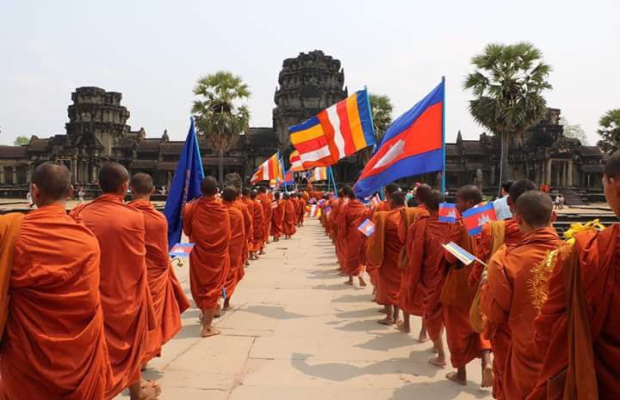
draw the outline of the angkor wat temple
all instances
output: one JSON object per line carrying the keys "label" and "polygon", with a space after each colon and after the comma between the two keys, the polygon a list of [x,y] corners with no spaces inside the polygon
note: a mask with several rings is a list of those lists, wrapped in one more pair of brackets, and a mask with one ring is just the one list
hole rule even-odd
{"label": "angkor wat temple", "polygon": [[[131,113],[121,104],[122,94],[93,87],[80,87],[72,95],[72,103],[68,108],[68,122],[65,127],[66,133],[47,138],[32,136],[28,144],[21,146],[0,146],[0,195],[9,196],[26,194],[32,170],[39,164],[48,160],[63,163],[71,170],[75,184],[95,187],[99,167],[109,160],[120,162],[132,172],[146,172],[152,175],[158,187],[170,185],[184,141],[171,141],[166,131],[159,137],[148,137],[144,129],[132,130],[127,123]],[[274,97],[273,127],[253,127],[239,137],[237,144],[224,156],[225,173],[235,172],[247,180],[258,165],[280,148],[286,156],[291,151],[288,136],[288,127],[301,122],[334,103],[347,97],[348,90],[344,85],[344,72],[339,61],[318,50],[284,60]],[[513,178],[527,177],[541,183],[545,182],[554,187],[591,189],[600,190],[604,155],[597,146],[583,146],[578,140],[565,138],[559,120],[560,110],[549,108],[548,117],[511,144],[510,162]],[[457,142],[446,144],[447,184],[450,189],[469,183],[481,176],[483,186],[496,186],[498,178],[499,146],[493,136],[482,134],[479,140],[464,140],[459,132]],[[336,178],[343,182],[354,182],[364,161],[354,156],[341,161],[335,170]],[[205,173],[216,176],[218,159],[202,137],[198,136]],[[418,179],[437,184],[436,173]]]}

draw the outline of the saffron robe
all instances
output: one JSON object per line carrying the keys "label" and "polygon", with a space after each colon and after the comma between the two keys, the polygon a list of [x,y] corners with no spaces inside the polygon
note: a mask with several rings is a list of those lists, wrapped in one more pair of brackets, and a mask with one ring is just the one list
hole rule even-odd
{"label": "saffron robe", "polygon": [[[243,214],[245,230],[245,239],[242,254],[242,262],[244,265],[247,263],[249,256],[249,245],[252,229],[253,209],[254,203],[250,199],[245,197],[240,197],[236,202],[236,204]],[[244,274],[244,270],[243,273],[241,277],[242,278]]]}
{"label": "saffron robe", "polygon": [[[103,398],[111,373],[104,332],[104,320],[99,291],[100,247],[93,233],[67,215],[63,206],[52,204],[32,211],[24,216],[7,215],[0,217],[0,240],[3,258],[9,251],[15,253],[11,264],[2,264],[3,272],[10,268],[9,292],[11,299],[5,333],[0,348],[0,399],[41,399],[98,400]],[[4,248],[9,239],[13,248]]]}
{"label": "saffron robe", "polygon": [[401,208],[401,216],[402,222],[399,227],[399,238],[404,244],[399,259],[399,266],[402,276],[399,297],[400,302],[399,307],[405,313],[412,315],[423,316],[422,292],[416,288],[420,278],[416,276],[418,272],[410,267],[407,250],[409,227],[414,224],[420,217],[429,215],[428,211],[425,206],[420,206],[413,208]]}
{"label": "saffron robe", "polygon": [[499,370],[504,374],[500,377],[501,385],[497,392],[496,398],[507,399],[524,399],[532,390],[542,363],[542,356],[538,351],[534,338],[534,320],[538,313],[533,300],[531,282],[537,270],[550,252],[556,250],[562,243],[552,227],[532,231],[525,235],[520,243],[512,246],[503,246],[492,259],[488,268],[488,281],[482,286],[481,299],[481,308],[489,323],[496,325],[507,324],[511,335],[508,352],[501,355],[503,364]]}
{"label": "saffron robe", "polygon": [[253,214],[252,223],[252,234],[250,240],[250,251],[256,252],[260,251],[263,246],[264,228],[264,213],[262,204],[259,200],[254,200]]}
{"label": "saffron robe", "polygon": [[280,238],[283,234],[284,225],[285,209],[284,211],[285,205],[283,200],[278,200],[273,202],[274,206],[272,214],[271,229],[271,235],[276,239]]}
{"label": "saffron robe", "polygon": [[359,225],[363,222],[362,218],[365,212],[365,206],[358,200],[350,200],[341,208],[338,218],[338,234],[340,239],[343,263],[342,268],[345,274],[351,276],[358,276],[363,272],[363,268],[360,258],[363,250],[362,246],[361,233],[358,229]]}
{"label": "saffron robe", "polygon": [[[527,399],[594,399],[598,391],[598,399],[616,399],[620,390],[620,345],[618,339],[620,335],[620,317],[616,311],[620,305],[620,227],[616,223],[600,232],[588,231],[577,234],[574,247],[560,250],[548,286],[548,296],[535,323],[535,337],[543,362],[535,389]],[[564,390],[568,391],[568,397],[562,397]],[[561,381],[563,375],[567,383]]]}
{"label": "saffron robe", "polygon": [[104,194],[92,202],[76,208],[70,213],[77,221],[81,220],[95,235],[101,248],[100,277],[100,291],[105,323],[105,334],[113,375],[106,392],[106,398],[111,398],[139,379],[141,367],[148,348],[148,331],[156,328],[152,299],[149,292],[146,259],[145,224],[143,213],[124,203],[122,195]]}
{"label": "saffron robe", "polygon": [[400,254],[404,244],[399,235],[399,227],[402,222],[401,210],[397,208],[390,211],[382,212],[375,212],[373,219],[375,226],[375,232],[370,236],[368,244],[369,248],[369,262],[378,266],[379,277],[376,300],[378,304],[399,306],[399,301],[400,287],[402,276],[399,266],[399,262]]}
{"label": "saffron robe", "polygon": [[233,203],[224,201],[223,204],[228,210],[230,219],[230,235],[229,246],[230,267],[228,271],[226,280],[224,285],[226,296],[231,297],[234,293],[238,283],[242,278],[244,274],[243,253],[245,238],[245,225],[243,212],[237,207],[236,203]]}
{"label": "saffron robe", "polygon": [[218,200],[214,197],[203,197],[185,205],[183,217],[184,221],[183,228],[184,232],[195,245],[190,255],[190,284],[192,296],[198,308],[206,310],[215,308],[222,294],[222,289],[226,280],[231,264],[229,249],[229,245],[231,237],[231,223],[228,209]]}
{"label": "saffron robe", "polygon": [[265,244],[269,239],[271,228],[273,209],[272,210],[271,200],[268,194],[263,193],[263,194],[258,195],[257,199],[261,204],[263,208],[263,221],[262,248]]}
{"label": "saffron robe", "polygon": [[283,233],[288,236],[292,236],[296,233],[297,217],[296,204],[294,199],[283,200],[284,213],[283,224]]}
{"label": "saffron robe", "polygon": [[306,200],[303,198],[298,198],[297,201],[297,222],[299,226],[303,225],[306,207]]}
{"label": "saffron robe", "polygon": [[179,333],[182,327],[181,314],[191,306],[174,272],[168,252],[168,224],[165,216],[154,207],[149,201],[139,200],[128,203],[142,212],[144,216],[145,226],[146,252],[146,259],[149,287],[153,302],[156,329],[149,332],[149,348],[145,357],[145,363],[160,354],[162,346]]}

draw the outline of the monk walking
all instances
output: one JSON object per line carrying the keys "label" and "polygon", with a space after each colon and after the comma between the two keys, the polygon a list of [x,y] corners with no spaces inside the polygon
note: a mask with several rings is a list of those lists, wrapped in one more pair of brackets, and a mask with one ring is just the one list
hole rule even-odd
{"label": "monk walking", "polygon": [[230,266],[224,286],[225,288],[225,298],[223,310],[231,309],[230,300],[239,282],[244,275],[243,254],[246,232],[246,226],[243,213],[235,204],[238,193],[234,187],[226,187],[222,194],[223,205],[228,209],[230,221],[230,233],[229,248]]}
{"label": "monk walking", "polygon": [[563,243],[551,225],[553,206],[552,200],[547,194],[534,190],[521,194],[516,202],[515,217],[523,234],[522,240],[517,245],[500,247],[488,266],[488,280],[482,285],[481,308],[489,323],[496,325],[507,324],[511,335],[509,350],[505,360],[500,396],[504,399],[524,399],[532,390],[536,382],[537,374],[542,364],[542,355],[538,352],[534,338],[534,320],[538,314],[538,310],[535,306],[535,297],[530,285],[549,253],[555,250]]}
{"label": "monk walking", "polygon": [[166,218],[161,212],[156,210],[150,200],[151,195],[155,192],[152,176],[144,173],[138,173],[133,176],[130,182],[130,189],[134,201],[129,204],[143,213],[145,224],[146,258],[148,282],[154,310],[156,329],[149,332],[149,347],[144,361],[147,362],[151,359],[160,355],[162,346],[179,333],[182,327],[181,314],[191,306],[174,272],[168,252],[169,248],[167,235],[168,225]]}
{"label": "monk walking", "polygon": [[[538,352],[543,358],[536,385],[528,399],[616,399],[620,390],[620,345],[618,341],[620,334],[620,319],[617,311],[620,306],[620,274],[617,269],[620,258],[620,225],[614,224],[601,231],[588,230],[576,235],[575,246],[560,249],[558,253],[553,271],[549,279],[547,299],[535,323],[535,337]],[[603,185],[607,203],[616,216],[620,216],[620,152],[615,152],[607,161],[604,170]]]}
{"label": "monk walking", "polygon": [[264,211],[261,202],[257,200],[258,195],[257,191],[253,190],[250,195],[250,199],[253,203],[252,224],[252,231],[250,237],[250,245],[249,247],[251,260],[258,260],[258,254],[261,250],[263,246],[264,227]]}
{"label": "monk walking", "polygon": [[[48,399],[99,400],[104,398],[107,386],[112,378],[104,335],[104,318],[99,291],[100,269],[100,249],[96,238],[92,232],[66,214],[66,199],[72,196],[70,172],[65,166],[49,162],[40,165],[32,172],[31,187],[32,200],[38,208],[26,214],[10,214],[0,217],[0,266],[2,277],[2,317],[8,316],[0,349],[0,399]],[[7,292],[11,294],[10,303],[5,301]]]}
{"label": "monk walking", "polygon": [[271,201],[267,193],[267,189],[261,186],[259,189],[258,201],[259,200],[263,208],[263,213],[264,219],[262,241],[263,242],[260,250],[259,255],[265,254],[264,249],[265,245],[269,243],[269,238],[271,231],[271,227],[273,210],[272,206]]}
{"label": "monk walking", "polygon": [[298,194],[297,197],[298,197],[297,202],[297,219],[298,227],[302,227],[304,223],[304,219],[306,207],[306,201],[303,195],[304,194]]}
{"label": "monk walking", "polygon": [[156,328],[152,299],[149,293],[146,259],[145,222],[143,214],[135,208],[125,204],[123,200],[129,186],[129,175],[126,169],[118,163],[111,162],[104,165],[99,172],[99,184],[103,194],[89,204],[82,205],[73,210],[71,214],[76,220],[81,221],[95,234],[101,248],[100,281],[101,302],[104,314],[106,340],[113,374],[106,391],[106,398],[112,398],[129,386],[131,399],[151,399],[158,394],[159,388],[151,384],[144,386],[141,381],[141,367],[148,350],[148,331]]}
{"label": "monk walking", "polygon": [[229,245],[231,238],[231,228],[229,210],[216,197],[218,190],[217,180],[209,176],[202,181],[201,186],[202,197],[186,205],[183,214],[183,231],[195,245],[190,255],[190,284],[192,296],[197,306],[203,312],[201,337],[208,337],[219,335],[220,331],[212,327],[212,321],[219,309],[219,302],[231,263],[229,251]]}
{"label": "monk walking", "polygon": [[297,217],[296,204],[294,199],[287,193],[286,193],[283,200],[282,205],[284,209],[283,226],[283,232],[286,239],[290,239],[296,232],[296,221]]}
{"label": "monk walking", "polygon": [[277,191],[274,195],[274,199],[272,203],[271,232],[274,242],[278,242],[283,233],[284,216],[285,216],[284,204],[281,198],[281,194]]}
{"label": "monk walking", "polygon": [[349,279],[344,283],[348,285],[353,285],[353,279],[357,276],[360,287],[365,287],[366,283],[363,278],[363,267],[361,263],[360,257],[363,250],[361,246],[362,242],[361,233],[358,228],[363,221],[365,207],[357,198],[353,190],[350,186],[343,187],[343,195],[349,200],[341,208],[337,222],[338,226],[338,234],[341,238],[343,257],[343,270]]}
{"label": "monk walking", "polygon": [[[473,264],[465,266],[453,256],[446,252],[446,257],[450,265],[442,286],[441,299],[447,342],[451,355],[451,364],[458,370],[445,375],[448,379],[461,385],[467,385],[466,365],[476,358],[482,358],[482,387],[491,387],[493,383],[493,373],[490,358],[490,343],[482,338],[480,334],[473,329],[470,320],[470,311],[477,289],[468,285],[469,276],[473,268]],[[456,195],[456,207],[461,214],[482,201],[482,195],[478,187],[471,185],[460,187]],[[476,250],[474,237],[470,237],[461,219],[453,235],[452,240],[470,253],[475,254]]]}

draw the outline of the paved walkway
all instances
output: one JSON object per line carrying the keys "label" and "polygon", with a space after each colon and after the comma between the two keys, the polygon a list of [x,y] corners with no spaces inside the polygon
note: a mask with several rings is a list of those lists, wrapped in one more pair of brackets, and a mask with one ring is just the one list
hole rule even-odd
{"label": "paved walkway", "polygon": [[[469,386],[461,387],[443,379],[446,371],[428,365],[430,343],[420,344],[409,336],[375,322],[383,316],[376,311],[380,308],[371,302],[371,288],[362,289],[344,285],[344,278],[339,276],[332,246],[317,221],[309,221],[293,239],[269,244],[266,256],[251,264],[244,279],[232,299],[235,308],[216,323],[223,335],[214,338],[200,339],[199,311],[194,307],[183,314],[183,331],[163,348],[163,357],[152,362],[145,377],[159,380],[163,389],[162,398],[187,400],[200,399],[222,400],[267,399],[356,399],[461,399],[490,398],[489,392],[478,389],[480,377],[479,362],[471,363]],[[189,296],[188,267],[176,268],[179,276]],[[419,328],[419,319],[414,317],[414,332]]]}

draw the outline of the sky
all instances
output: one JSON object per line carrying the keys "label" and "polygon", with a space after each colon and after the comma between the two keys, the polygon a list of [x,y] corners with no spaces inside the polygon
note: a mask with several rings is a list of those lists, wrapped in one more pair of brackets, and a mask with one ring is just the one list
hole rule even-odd
{"label": "sky", "polygon": [[271,126],[274,93],[283,60],[317,48],[342,61],[349,93],[367,86],[372,93],[389,95],[394,105],[394,118],[407,110],[446,77],[446,138],[452,142],[460,129],[464,138],[475,139],[485,130],[472,119],[467,109],[471,95],[462,89],[463,79],[472,69],[470,59],[491,42],[508,44],[528,40],[543,52],[544,60],[554,68],[548,79],[554,89],[544,94],[550,107],[559,108],[571,124],[581,124],[591,144],[597,141],[598,120],[607,110],[620,107],[620,2],[616,0],[575,1],[539,0],[502,1],[348,0],[260,0],[194,1],[122,0],[94,1],[86,0],[30,1],[0,0],[0,144],[11,144],[18,135],[46,137],[63,133],[72,92],[79,86],[94,86],[123,93],[123,103],[132,113],[128,123],[135,130],[144,127],[148,137],[160,137],[166,128],[172,140],[183,140],[187,132],[195,82],[201,76],[224,69],[241,76],[253,92],[249,101],[252,127]]}

